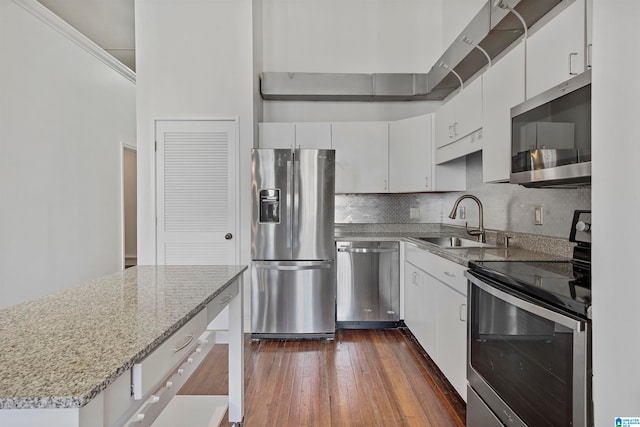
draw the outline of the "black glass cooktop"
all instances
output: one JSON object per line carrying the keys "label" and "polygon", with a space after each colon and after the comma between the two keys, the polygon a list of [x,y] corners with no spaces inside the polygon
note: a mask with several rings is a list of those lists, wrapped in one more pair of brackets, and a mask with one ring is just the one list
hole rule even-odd
{"label": "black glass cooktop", "polygon": [[503,286],[524,294],[562,310],[577,314],[583,317],[590,317],[591,295],[591,278],[589,268],[580,267],[571,262],[476,261],[471,263],[470,269],[477,275],[492,279]]}

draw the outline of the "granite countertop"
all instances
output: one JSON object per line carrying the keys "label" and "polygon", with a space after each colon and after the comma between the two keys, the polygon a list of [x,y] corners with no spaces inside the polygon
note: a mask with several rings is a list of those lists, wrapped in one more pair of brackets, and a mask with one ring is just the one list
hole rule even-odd
{"label": "granite countertop", "polygon": [[82,407],[115,380],[156,348],[174,332],[199,312],[246,270],[247,266],[137,266],[47,296],[0,310],[0,409]]}
{"label": "granite countertop", "polygon": [[[408,242],[420,248],[462,265],[466,266],[472,261],[496,261],[500,260],[521,261],[565,261],[570,258],[573,244],[564,239],[519,233],[510,233],[491,230],[487,230],[487,242],[495,247],[444,248],[435,244],[423,241],[418,237],[441,237],[456,236],[469,239],[474,239],[467,235],[464,228],[439,224],[345,224],[335,226],[335,241],[348,240],[359,240],[363,241],[382,240],[391,240]],[[502,242],[505,235],[510,235],[512,244],[506,248]]]}

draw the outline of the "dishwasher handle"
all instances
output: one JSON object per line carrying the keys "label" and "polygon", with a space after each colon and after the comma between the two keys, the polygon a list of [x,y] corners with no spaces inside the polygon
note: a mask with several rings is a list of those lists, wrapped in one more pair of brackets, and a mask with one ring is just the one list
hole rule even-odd
{"label": "dishwasher handle", "polygon": [[356,253],[390,253],[400,251],[396,248],[358,248],[344,247],[340,247],[336,250],[339,252]]}

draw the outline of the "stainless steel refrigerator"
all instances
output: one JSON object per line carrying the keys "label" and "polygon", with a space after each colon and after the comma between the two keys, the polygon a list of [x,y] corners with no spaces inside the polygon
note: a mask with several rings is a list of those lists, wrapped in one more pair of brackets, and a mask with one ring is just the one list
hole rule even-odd
{"label": "stainless steel refrigerator", "polygon": [[252,223],[251,314],[252,334],[253,338],[278,337],[332,337],[335,329],[335,300],[336,296],[335,273],[334,215],[335,173],[335,151],[320,149],[252,149]]}

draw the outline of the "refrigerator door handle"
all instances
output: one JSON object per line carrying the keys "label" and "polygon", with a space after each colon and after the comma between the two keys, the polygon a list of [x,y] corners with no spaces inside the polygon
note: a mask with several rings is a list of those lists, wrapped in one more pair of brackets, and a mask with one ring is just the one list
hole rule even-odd
{"label": "refrigerator door handle", "polygon": [[254,261],[254,264],[257,269],[271,270],[292,271],[308,270],[323,269],[329,269],[333,266],[331,261],[325,262],[324,261],[320,262],[298,263],[294,264],[286,263],[288,264],[283,264],[268,262],[258,262]]}
{"label": "refrigerator door handle", "polygon": [[287,185],[286,204],[286,216],[287,214],[286,225],[287,223],[286,232],[287,233],[286,240],[287,248],[292,248],[292,205],[291,194],[293,190],[292,160],[288,160],[286,163]]}
{"label": "refrigerator door handle", "polygon": [[293,161],[293,210],[292,233],[292,246],[295,248],[299,247],[299,206],[300,172],[299,161],[296,161],[296,157],[294,152]]}

